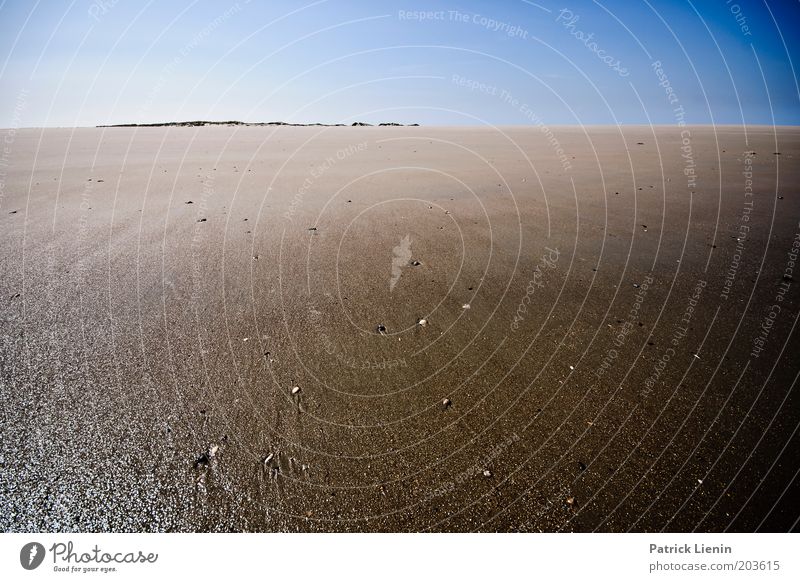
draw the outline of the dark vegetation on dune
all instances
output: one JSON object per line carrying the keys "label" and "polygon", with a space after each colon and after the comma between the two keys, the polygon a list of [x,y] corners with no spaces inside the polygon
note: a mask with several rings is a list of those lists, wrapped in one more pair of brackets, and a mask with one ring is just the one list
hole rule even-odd
{"label": "dark vegetation on dune", "polygon": [[[284,126],[307,127],[311,126],[332,127],[343,127],[347,124],[302,123],[291,123],[278,121],[266,122],[246,122],[231,120],[233,121],[208,121],[199,120],[195,121],[165,122],[160,123],[138,124],[134,123],[105,125],[96,126],[101,128],[110,127],[169,127],[173,126],[178,127],[221,126]],[[405,124],[390,122],[385,123],[379,123],[378,126],[404,126]],[[350,126],[374,126],[372,124],[361,122],[353,122]],[[419,124],[415,123],[408,126],[419,126]]]}

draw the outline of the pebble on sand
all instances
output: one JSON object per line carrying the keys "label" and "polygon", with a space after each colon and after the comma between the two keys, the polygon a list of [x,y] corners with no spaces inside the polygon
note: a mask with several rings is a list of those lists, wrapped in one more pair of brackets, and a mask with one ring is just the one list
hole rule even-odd
{"label": "pebble on sand", "polygon": [[462,305],[462,309],[469,309],[471,308],[470,304],[467,303]]}
{"label": "pebble on sand", "polygon": [[194,464],[195,468],[205,467],[209,465],[210,461],[210,458],[207,453],[203,453],[195,460]]}
{"label": "pebble on sand", "polygon": [[219,446],[215,444],[212,444],[209,448],[208,453],[208,457],[211,458],[215,457],[216,454],[219,450]]}
{"label": "pebble on sand", "polygon": [[301,390],[302,389],[298,386],[294,386],[291,391],[292,395],[294,395],[298,394]]}
{"label": "pebble on sand", "polygon": [[446,410],[452,406],[452,401],[448,398],[444,398],[441,402],[441,404],[442,408]]}
{"label": "pebble on sand", "polygon": [[487,478],[493,477],[492,476],[492,474],[490,470],[487,469],[483,471],[483,476]]}
{"label": "pebble on sand", "polygon": [[421,318],[417,320],[417,323],[418,325],[423,327],[427,325],[427,320],[423,318]]}

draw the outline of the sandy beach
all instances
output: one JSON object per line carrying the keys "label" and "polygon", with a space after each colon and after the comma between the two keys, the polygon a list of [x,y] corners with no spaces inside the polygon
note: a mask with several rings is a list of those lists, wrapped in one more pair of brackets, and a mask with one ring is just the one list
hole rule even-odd
{"label": "sandy beach", "polygon": [[798,253],[800,243],[800,129],[763,127],[424,127],[216,127],[17,129],[0,167],[0,502],[2,531],[502,531],[786,531],[796,526],[798,446]]}

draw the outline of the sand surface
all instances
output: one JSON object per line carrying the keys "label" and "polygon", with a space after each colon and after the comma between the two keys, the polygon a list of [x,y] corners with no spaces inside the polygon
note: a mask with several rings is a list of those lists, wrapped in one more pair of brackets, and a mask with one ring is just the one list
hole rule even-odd
{"label": "sand surface", "polygon": [[648,128],[462,128],[181,127],[177,128],[29,129],[12,132],[0,169],[0,530],[13,531],[784,531],[797,527],[798,469],[799,273],[791,259],[800,244],[800,129],[688,128]]}

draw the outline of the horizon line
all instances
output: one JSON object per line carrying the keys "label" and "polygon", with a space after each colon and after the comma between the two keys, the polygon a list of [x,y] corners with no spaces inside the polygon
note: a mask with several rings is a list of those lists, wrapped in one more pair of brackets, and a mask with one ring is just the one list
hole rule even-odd
{"label": "horizon line", "polygon": [[364,122],[340,123],[325,123],[319,122],[299,123],[279,121],[259,122],[248,122],[236,120],[215,121],[211,120],[189,120],[148,123],[130,123],[87,125],[21,126],[0,128],[3,131],[29,129],[100,129],[123,128],[195,127],[215,126],[228,127],[417,127],[440,128],[465,128],[465,129],[510,127],[517,128],[535,128],[548,127],[557,128],[606,127],[674,127],[735,128],[751,127],[774,128],[800,128],[800,124],[766,123],[665,123],[622,123],[546,124],[505,123],[495,124],[468,124],[422,125],[418,123],[407,124],[395,122],[368,123]]}

